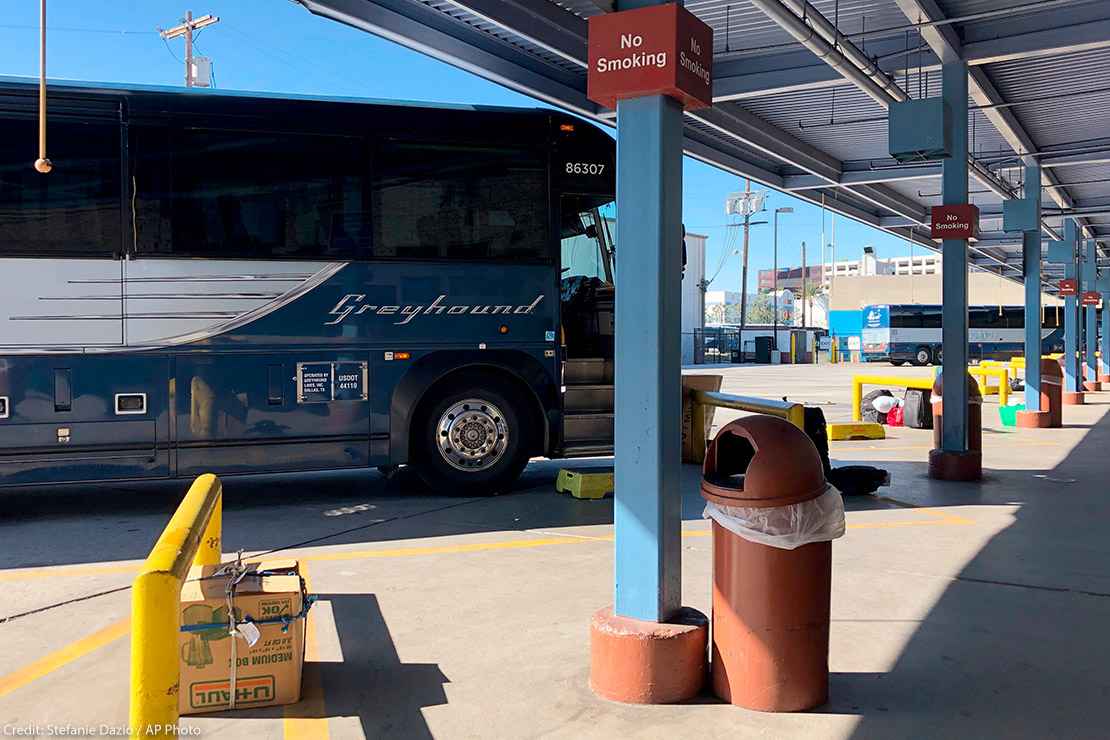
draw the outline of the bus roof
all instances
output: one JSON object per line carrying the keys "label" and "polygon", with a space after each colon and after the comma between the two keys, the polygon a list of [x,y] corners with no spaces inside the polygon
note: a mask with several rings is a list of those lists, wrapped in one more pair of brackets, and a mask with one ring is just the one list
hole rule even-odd
{"label": "bus roof", "polygon": [[[295,100],[300,101],[365,105],[377,105],[426,109],[554,115],[588,122],[554,108],[473,105],[465,104],[367,98],[351,96],[320,96],[303,94],[206,88],[186,88],[174,86],[103,82],[62,79],[47,79],[48,90],[122,94],[143,93],[188,96],[243,98],[278,101]],[[32,77],[0,75],[0,92],[12,90],[26,92],[30,88],[37,88],[38,80]]]}

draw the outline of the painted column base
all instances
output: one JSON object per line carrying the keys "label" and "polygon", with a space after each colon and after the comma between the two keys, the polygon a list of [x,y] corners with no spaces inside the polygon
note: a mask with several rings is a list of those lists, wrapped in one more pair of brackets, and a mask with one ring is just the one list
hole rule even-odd
{"label": "painted column base", "polygon": [[1100,374],[1098,377],[1098,381],[1103,384],[1107,384],[1110,385],[1110,374]]}
{"label": "painted column base", "polygon": [[685,606],[668,623],[657,623],[615,615],[611,606],[595,612],[591,624],[591,657],[590,688],[600,697],[614,701],[638,704],[661,704],[678,702],[692,698],[703,690],[707,676],[708,619],[703,613]]}
{"label": "painted column base", "polygon": [[1052,425],[1052,417],[1051,413],[1047,411],[1021,410],[1016,413],[1016,426],[1020,428],[1050,428]]}
{"label": "painted column base", "polygon": [[938,449],[932,449],[929,454],[929,477],[938,480],[965,482],[979,481],[982,476],[982,452],[975,450],[960,452],[954,452]]}
{"label": "painted column base", "polygon": [[1097,381],[1084,381],[1083,385],[1085,391],[1090,392],[1098,392],[1102,390],[1102,384]]}
{"label": "painted column base", "polygon": [[1066,390],[1062,392],[1062,401],[1064,405],[1084,405],[1085,401],[1083,392],[1070,392]]}

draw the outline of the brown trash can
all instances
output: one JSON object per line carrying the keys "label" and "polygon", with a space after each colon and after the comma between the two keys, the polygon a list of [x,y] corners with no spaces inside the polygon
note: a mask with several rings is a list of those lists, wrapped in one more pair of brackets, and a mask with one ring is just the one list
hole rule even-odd
{"label": "brown trash can", "polygon": [[1042,359],[1040,365],[1041,378],[1040,383],[1040,410],[1048,412],[1049,418],[1048,427],[1053,428],[1062,428],[1062,404],[1063,372],[1059,363],[1052,359]]}
{"label": "brown trash can", "polygon": [[[968,388],[967,451],[982,453],[982,405],[983,401],[979,386],[975,378],[968,374],[967,378]],[[943,429],[943,373],[938,371],[932,390],[931,401],[934,421],[933,434],[933,443],[936,450],[942,449]]]}
{"label": "brown trash can", "polygon": [[[735,705],[759,711],[802,711],[826,703],[828,695],[828,657],[831,581],[831,541],[808,543],[790,551],[746,540],[713,521],[712,680],[715,695]],[[806,434],[785,420],[768,416],[750,416],[724,426],[709,446],[703,468],[702,497],[720,506],[762,508],[786,506],[814,499],[827,491],[820,454]]]}

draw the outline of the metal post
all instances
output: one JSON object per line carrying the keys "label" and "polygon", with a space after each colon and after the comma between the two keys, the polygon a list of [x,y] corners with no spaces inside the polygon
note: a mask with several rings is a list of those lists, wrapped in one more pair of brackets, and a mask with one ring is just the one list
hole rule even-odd
{"label": "metal post", "polygon": [[[944,419],[941,446],[945,452],[965,452],[967,448],[967,416],[968,392],[966,379],[968,355],[968,265],[966,241],[946,239],[942,241],[942,323]],[[968,75],[966,61],[956,61],[942,65],[942,97],[949,110],[951,152],[942,165],[942,201],[945,206],[968,203],[968,167],[967,163],[968,133],[967,119]]]}
{"label": "metal post", "polygon": [[680,307],[683,110],[680,103],[662,95],[618,101],[617,111],[617,202],[620,243],[637,245],[622,252],[616,287],[616,347],[615,444],[615,614],[650,621],[666,621],[680,607],[681,589],[681,471]]}
{"label": "metal post", "polygon": [[1035,229],[1022,232],[1025,311],[1024,324],[1025,328],[1024,353],[1026,359],[1025,382],[1025,406],[1027,411],[1040,411],[1040,389],[1041,327],[1043,316],[1041,305],[1041,240],[1040,225],[1041,221],[1040,196],[1041,171],[1038,163],[1026,164],[1024,179],[1026,189],[1025,198],[1035,203]]}
{"label": "metal post", "polygon": [[[1098,328],[1097,323],[1097,306],[1088,306],[1084,308],[1085,318],[1085,368],[1088,379],[1093,383],[1097,383],[1098,378],[1096,357]],[[1095,239],[1088,239],[1086,243],[1086,250],[1083,268],[1083,291],[1097,291],[1097,247]]]}
{"label": "metal post", "polygon": [[777,249],[778,223],[779,208],[774,211],[773,238],[773,273],[772,282],[773,304],[773,319],[772,350],[777,352],[778,310],[778,297],[777,286],[778,272]]}
{"label": "metal post", "polygon": [[[1102,327],[1100,347],[1101,358],[1100,359],[1100,381],[1109,376],[1110,376],[1110,291],[1103,290],[1102,293]],[[1104,390],[1110,390],[1110,388],[1104,388]]]}
{"label": "metal post", "polygon": [[[1078,337],[1079,327],[1076,296],[1066,296],[1065,301],[1065,338],[1064,391],[1071,393],[1082,392],[1082,385],[1079,374],[1078,359]],[[1076,258],[1078,254],[1077,245],[1077,224],[1074,218],[1064,219],[1064,242],[1070,245],[1073,255],[1071,261],[1065,264],[1065,278],[1078,280]],[[1031,359],[1027,358],[1027,371]]]}

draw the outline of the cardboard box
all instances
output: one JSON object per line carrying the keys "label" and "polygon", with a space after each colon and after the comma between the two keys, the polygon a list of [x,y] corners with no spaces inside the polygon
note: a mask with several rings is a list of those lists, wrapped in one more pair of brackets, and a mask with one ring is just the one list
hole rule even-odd
{"label": "cardboard box", "polygon": [[235,677],[235,710],[293,703],[300,699],[304,651],[305,621],[302,612],[306,600],[296,559],[245,563],[249,572],[236,586],[232,602],[238,622],[249,620],[251,625],[239,624],[237,636],[230,636],[225,576],[211,577],[220,566],[193,567],[182,589],[180,609],[180,676],[179,708],[182,715],[228,710],[230,702],[233,639],[236,654]]}

